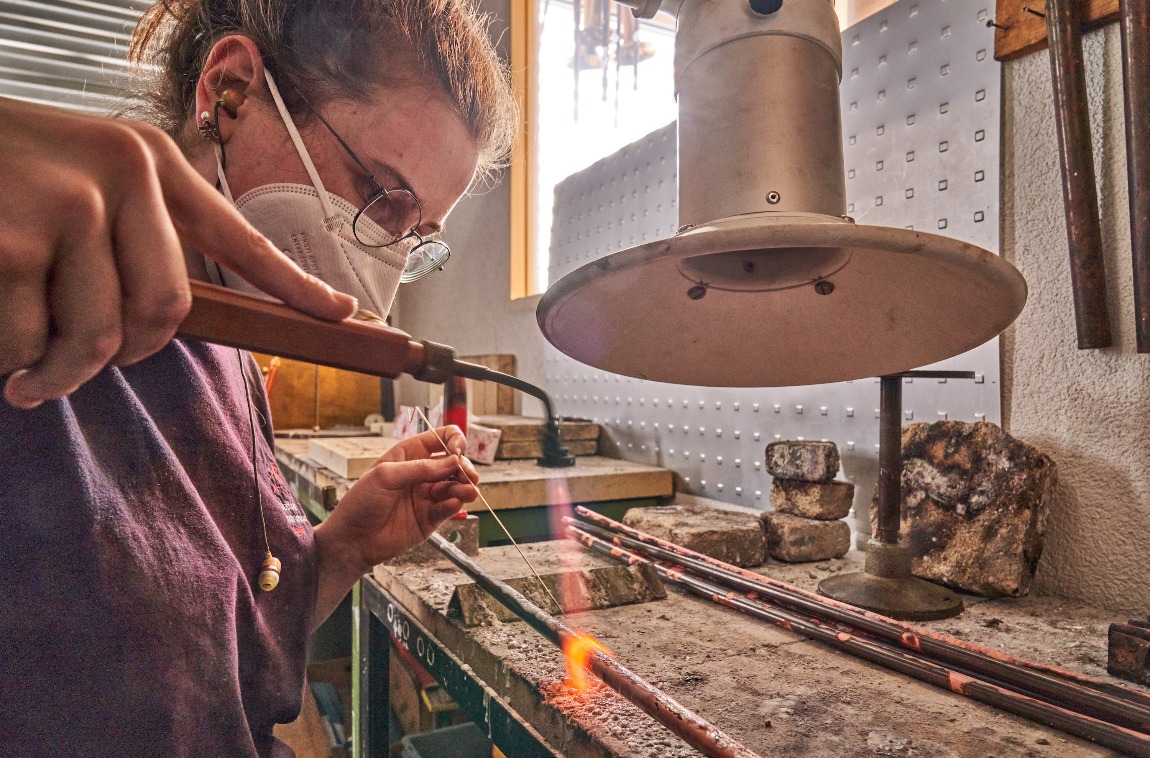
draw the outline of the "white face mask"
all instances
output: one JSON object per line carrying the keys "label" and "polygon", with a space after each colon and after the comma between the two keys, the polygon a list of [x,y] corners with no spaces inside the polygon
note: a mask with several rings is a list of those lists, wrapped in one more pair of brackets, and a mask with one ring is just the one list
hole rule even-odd
{"label": "white face mask", "polygon": [[[367,247],[358,241],[351,229],[358,209],[346,200],[326,191],[271,76],[265,70],[265,77],[275,104],[312,182],[312,186],[288,183],[276,183],[256,187],[234,201],[220,165],[217,171],[222,190],[247,220],[303,269],[338,290],[357,297],[361,306],[385,317],[390,309],[412,244],[408,240],[385,247]],[[392,236],[366,217],[359,220],[359,236],[368,241],[382,241]],[[229,288],[253,292],[257,290],[232,271],[223,268],[223,284]]]}

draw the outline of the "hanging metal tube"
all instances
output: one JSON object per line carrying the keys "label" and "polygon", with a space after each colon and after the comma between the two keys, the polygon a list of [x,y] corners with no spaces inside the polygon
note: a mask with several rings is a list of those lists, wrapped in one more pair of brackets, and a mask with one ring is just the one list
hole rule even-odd
{"label": "hanging metal tube", "polygon": [[901,506],[901,448],[902,376],[883,376],[880,385],[880,466],[878,488],[877,519],[877,532],[875,536],[883,543],[897,545],[899,537]]}
{"label": "hanging metal tube", "polygon": [[1137,348],[1139,353],[1150,353],[1150,63],[1150,4],[1143,0],[1120,0],[1120,24],[1123,58],[1125,125],[1129,201]]}
{"label": "hanging metal tube", "polygon": [[1105,267],[1103,255],[1081,37],[1080,1],[1076,0],[1047,0],[1045,8],[1054,95],[1055,117],[1061,166],[1075,316],[1079,349],[1103,348],[1111,345],[1112,341],[1107,304]]}

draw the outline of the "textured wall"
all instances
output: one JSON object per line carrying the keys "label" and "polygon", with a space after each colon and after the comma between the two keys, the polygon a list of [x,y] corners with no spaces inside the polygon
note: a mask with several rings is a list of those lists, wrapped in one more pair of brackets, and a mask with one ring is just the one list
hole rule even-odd
{"label": "textured wall", "polygon": [[1150,607],[1150,586],[1146,581],[1150,505],[1150,357],[1135,352],[1121,89],[1120,41],[1116,25],[1087,35],[1084,42],[1110,298],[1116,348],[1080,352],[1076,348],[1059,165],[1056,147],[1048,56],[1044,51],[1003,65],[1004,109],[1002,253],[1014,262],[1028,279],[1031,294],[1025,310],[1004,341],[1004,414],[1011,434],[1041,447],[1058,462],[1060,479],[1049,521],[1047,547],[1039,566],[1036,588],[1113,607]]}

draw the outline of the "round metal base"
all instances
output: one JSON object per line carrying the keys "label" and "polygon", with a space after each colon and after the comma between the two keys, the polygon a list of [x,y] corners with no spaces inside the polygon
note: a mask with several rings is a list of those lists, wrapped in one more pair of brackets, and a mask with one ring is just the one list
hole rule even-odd
{"label": "round metal base", "polygon": [[881,577],[862,572],[827,578],[818,584],[819,594],[899,620],[923,621],[952,617],[962,612],[963,605],[961,598],[949,590],[913,576],[898,578]]}

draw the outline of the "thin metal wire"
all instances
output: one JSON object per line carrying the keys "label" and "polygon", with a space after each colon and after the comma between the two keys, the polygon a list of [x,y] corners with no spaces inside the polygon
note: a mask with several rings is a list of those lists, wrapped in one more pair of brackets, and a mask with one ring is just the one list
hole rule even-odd
{"label": "thin metal wire", "polygon": [[[528,566],[537,581],[556,606],[559,615],[566,615],[562,606],[543,580],[537,571],[488,502],[480,489],[477,482],[473,481],[460,462],[459,470],[471,485],[475,487],[479,498],[482,502],[508,539]],[[418,412],[428,428],[434,435],[448,455],[452,455],[444,441],[433,427],[421,408],[417,406],[413,410]]]}

